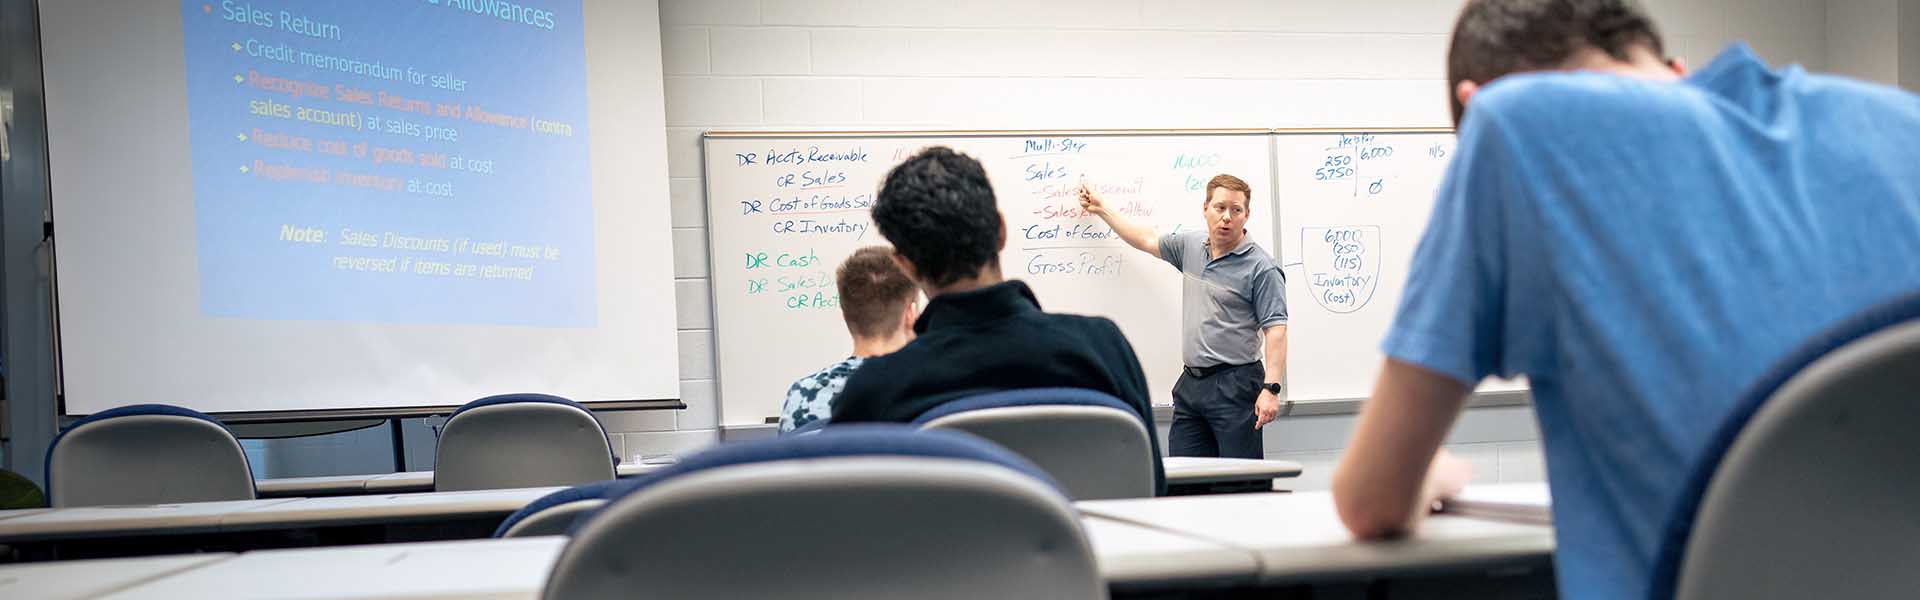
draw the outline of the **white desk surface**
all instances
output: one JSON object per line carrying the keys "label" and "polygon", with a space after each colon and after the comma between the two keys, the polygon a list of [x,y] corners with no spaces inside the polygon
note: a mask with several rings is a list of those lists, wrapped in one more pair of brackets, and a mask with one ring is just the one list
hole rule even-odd
{"label": "white desk surface", "polygon": [[323,495],[336,494],[355,494],[364,492],[365,486],[369,480],[384,476],[380,474],[349,475],[262,479],[255,481],[256,492],[262,496],[295,497],[313,494]]}
{"label": "white desk surface", "polygon": [[26,509],[20,509],[0,510],[0,520],[4,520],[19,517],[42,513],[53,509],[47,508],[28,508]]}
{"label": "white desk surface", "polygon": [[[548,572],[562,551],[566,537],[550,536],[512,539],[391,544],[248,552],[230,560],[151,581],[107,598],[205,597],[286,598],[446,598],[537,599]],[[1117,585],[1191,581],[1248,582],[1258,573],[1253,554],[1189,537],[1101,518],[1085,517],[1082,522],[1094,549],[1104,578]]]}
{"label": "white desk surface", "polygon": [[[434,471],[408,471],[396,473],[263,479],[256,482],[256,488],[262,496],[293,497],[308,495],[339,495],[420,492],[433,491]],[[1166,457],[1163,462],[1169,483],[1184,484],[1294,477],[1301,473],[1303,466],[1293,461],[1221,458],[1187,457]],[[617,477],[635,477],[656,471],[670,465],[626,462],[616,467]]]}
{"label": "white desk surface", "polygon": [[236,558],[142,584],[105,598],[248,598],[252,599],[385,598],[432,599],[447,598],[536,599],[567,538],[553,536],[495,540],[413,543],[247,552]]}
{"label": "white desk surface", "polygon": [[58,508],[40,513],[0,521],[0,541],[40,540],[45,539],[117,536],[152,532],[183,533],[207,532],[219,529],[224,516],[237,512],[294,502],[295,498],[258,500],[184,503],[134,506],[109,506]]}
{"label": "white desk surface", "polygon": [[[371,476],[364,483],[363,488],[366,493],[388,493],[433,491],[434,471],[409,471],[405,472]],[[670,466],[665,464],[646,464],[627,462],[616,467],[616,477],[633,477],[646,474]]]}
{"label": "white desk surface", "polygon": [[409,471],[377,476],[366,481],[364,487],[365,492],[371,494],[384,493],[433,491],[434,471]]}
{"label": "white desk surface", "polygon": [[343,525],[418,518],[457,517],[495,513],[504,515],[520,508],[545,495],[566,488],[560,487],[544,487],[473,491],[344,496],[296,499],[246,510],[225,513],[218,523],[222,530],[240,530],[321,525]]}
{"label": "white desk surface", "polygon": [[561,487],[548,487],[474,491],[295,498],[134,506],[113,506],[62,508],[0,520],[0,542],[114,536],[159,533],[176,534],[221,531],[238,531],[326,525],[343,525],[509,513]]}
{"label": "white desk surface", "polygon": [[1251,459],[1196,457],[1163,457],[1163,464],[1168,484],[1190,484],[1295,477],[1299,476],[1304,467],[1294,461]]}
{"label": "white desk surface", "polygon": [[1469,568],[1502,560],[1550,556],[1554,547],[1552,527],[1509,523],[1447,515],[1428,516],[1414,534],[1403,540],[1357,543],[1339,521],[1329,492],[1308,492],[1290,494],[1243,494],[1119,500],[1086,501],[1074,503],[1083,513],[1152,527],[1252,551],[1260,562],[1262,583],[1270,584],[1332,579],[1359,572],[1381,574]]}
{"label": "white desk surface", "polygon": [[66,561],[12,565],[0,565],[0,597],[27,600],[77,600],[97,597],[136,586],[149,581],[236,557],[232,552],[151,557]]}
{"label": "white desk surface", "polygon": [[1209,582],[1224,585],[1252,583],[1259,573],[1259,566],[1252,552],[1188,536],[1090,515],[1083,515],[1081,523],[1095,554],[1102,577],[1111,585],[1160,587],[1183,582]]}

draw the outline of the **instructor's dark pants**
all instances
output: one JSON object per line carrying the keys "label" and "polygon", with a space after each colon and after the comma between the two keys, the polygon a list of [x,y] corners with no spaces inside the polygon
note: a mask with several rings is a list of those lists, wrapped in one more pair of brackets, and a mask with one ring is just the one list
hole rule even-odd
{"label": "instructor's dark pants", "polygon": [[1174,413],[1169,436],[1169,453],[1173,456],[1223,457],[1234,458],[1264,458],[1261,432],[1254,429],[1254,405],[1259,396],[1265,375],[1264,366],[1256,362],[1218,370],[1205,377],[1195,377],[1191,372],[1183,372],[1173,389]]}

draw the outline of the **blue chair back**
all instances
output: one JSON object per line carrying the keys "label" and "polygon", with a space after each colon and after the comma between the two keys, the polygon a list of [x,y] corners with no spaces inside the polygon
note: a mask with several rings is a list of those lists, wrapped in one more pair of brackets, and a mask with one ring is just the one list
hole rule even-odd
{"label": "blue chair back", "polygon": [[1120,400],[1102,392],[1076,388],[1028,388],[970,396],[942,404],[922,414],[913,422],[926,428],[963,431],[986,439],[1009,449],[1040,466],[1064,485],[1073,499],[1082,500],[1152,497],[1162,489],[1162,468],[1152,442],[1153,431],[1145,418]]}
{"label": "blue chair back", "polygon": [[[543,403],[567,406],[593,416],[592,411],[584,405],[569,399],[553,395],[532,393],[513,393],[485,397],[471,401],[458,408],[448,416],[448,421],[465,412],[490,406],[518,403]],[[601,425],[601,435],[610,449],[612,446],[611,437]],[[621,457],[610,450],[609,455],[616,466],[622,463]],[[598,425],[597,415],[594,420]]]}
{"label": "blue chair back", "polygon": [[982,394],[960,398],[940,405],[923,413],[912,422],[917,425],[923,425],[943,417],[966,412],[997,408],[1028,406],[1095,406],[1111,408],[1135,414],[1131,407],[1112,395],[1094,390],[1078,388],[1054,387],[1016,389]]}
{"label": "blue chair back", "polygon": [[50,444],[45,463],[50,507],[144,504],[255,499],[256,495],[252,473],[243,448],[224,425],[204,413],[173,405],[141,404],[115,408],[82,418],[65,429]]}
{"label": "blue chair back", "polygon": [[497,527],[491,537],[497,538],[565,534],[570,530],[575,519],[590,513],[604,503],[609,492],[625,482],[615,479],[581,485],[551,493],[536,500],[512,514]]}
{"label": "blue chair back", "polygon": [[619,461],[608,433],[588,408],[576,402],[545,394],[508,394],[484,398],[467,403],[451,414],[443,428],[436,448],[435,490],[442,491],[573,485],[613,479]]}
{"label": "blue chair back", "polygon": [[608,492],[609,503],[592,516],[577,520],[569,542],[549,577],[545,597],[613,597],[641,590],[654,597],[757,597],[808,598],[883,597],[997,597],[1100,598],[1106,593],[1074,511],[1044,472],[1010,452],[962,433],[917,431],[901,424],[835,425],[815,435],[723,444]]}

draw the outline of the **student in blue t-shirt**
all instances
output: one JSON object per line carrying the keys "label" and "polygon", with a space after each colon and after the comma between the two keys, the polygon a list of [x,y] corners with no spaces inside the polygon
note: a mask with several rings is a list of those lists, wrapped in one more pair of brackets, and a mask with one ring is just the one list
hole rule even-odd
{"label": "student in blue t-shirt", "polygon": [[814,422],[831,419],[834,398],[843,390],[846,382],[865,359],[894,352],[914,339],[913,325],[919,314],[919,292],[914,283],[892,261],[892,249],[881,246],[859,248],[843,262],[836,271],[836,284],[842,315],[853,341],[852,355],[801,378],[790,386],[781,411],[779,432],[785,434]]}
{"label": "student in blue t-shirt", "polygon": [[1487,375],[1529,376],[1546,455],[1557,530],[1556,570],[1562,596],[1570,599],[1644,596],[1659,540],[1683,480],[1735,401],[1766,369],[1823,328],[1920,285],[1920,97],[1892,88],[1762,64],[1745,45],[1734,45],[1696,74],[1667,59],[1648,14],[1630,0],[1474,0],[1467,3],[1454,30],[1447,64],[1459,141],[1383,348],[1388,358],[1333,483],[1341,517],[1359,538],[1391,536],[1414,527],[1427,502],[1463,486],[1467,468],[1438,449],[1474,384]]}

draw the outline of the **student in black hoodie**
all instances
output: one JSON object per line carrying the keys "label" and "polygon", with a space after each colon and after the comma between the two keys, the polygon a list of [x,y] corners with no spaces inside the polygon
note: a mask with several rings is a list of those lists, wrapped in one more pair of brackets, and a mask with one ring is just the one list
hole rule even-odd
{"label": "student in black hoodie", "polygon": [[[1156,458],[1160,453],[1144,374],[1130,344],[1115,324],[1106,318],[1044,313],[1033,293],[1024,282],[1003,280],[998,257],[1006,242],[1006,229],[985,171],[976,160],[945,147],[929,147],[889,171],[872,211],[872,221],[894,248],[893,259],[930,299],[914,326],[915,340],[892,354],[868,360],[846,384],[834,406],[832,423],[907,422],[945,402],[982,393],[1036,387],[1077,387],[1109,393],[1133,408],[1148,429]],[[1153,466],[1158,494],[1165,491],[1163,468],[1157,459]]]}

